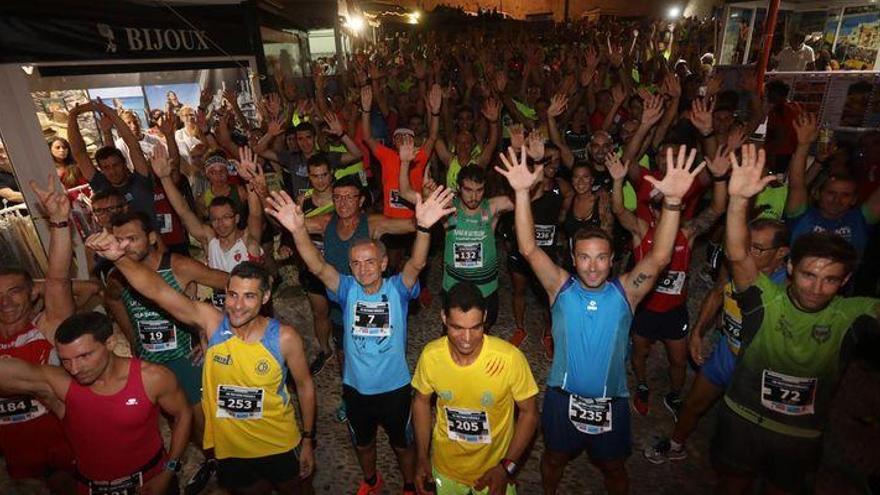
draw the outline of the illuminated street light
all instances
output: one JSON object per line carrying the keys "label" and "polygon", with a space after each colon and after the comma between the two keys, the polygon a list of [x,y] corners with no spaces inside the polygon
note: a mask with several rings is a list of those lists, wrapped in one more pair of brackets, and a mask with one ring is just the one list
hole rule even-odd
{"label": "illuminated street light", "polygon": [[667,12],[667,18],[671,20],[673,20],[679,18],[681,14],[681,8],[678,6],[671,6]]}
{"label": "illuminated street light", "polygon": [[354,16],[347,19],[345,26],[352,31],[359,32],[363,30],[365,26],[365,22],[363,18],[358,16]]}

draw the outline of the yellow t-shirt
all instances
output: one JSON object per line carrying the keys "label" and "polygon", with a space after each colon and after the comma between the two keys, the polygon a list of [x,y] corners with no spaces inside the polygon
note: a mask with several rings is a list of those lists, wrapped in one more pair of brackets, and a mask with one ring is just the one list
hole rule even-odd
{"label": "yellow t-shirt", "polygon": [[291,450],[299,444],[300,432],[296,422],[292,401],[285,387],[287,367],[280,350],[280,323],[270,319],[261,342],[248,344],[233,333],[226,317],[209,341],[203,368],[203,393],[202,406],[205,416],[204,449],[215,448],[216,459],[235,458],[254,458],[280,454]]}
{"label": "yellow t-shirt", "polygon": [[538,389],[527,360],[519,349],[505,341],[493,336],[484,336],[483,346],[475,362],[463,367],[454,362],[450,353],[448,340],[445,336],[427,344],[419,359],[412,382],[414,388],[424,395],[437,394],[436,417],[432,438],[432,463],[435,470],[448,478],[472,486],[486,471],[499,463],[506,454],[514,433],[514,403],[537,395]]}

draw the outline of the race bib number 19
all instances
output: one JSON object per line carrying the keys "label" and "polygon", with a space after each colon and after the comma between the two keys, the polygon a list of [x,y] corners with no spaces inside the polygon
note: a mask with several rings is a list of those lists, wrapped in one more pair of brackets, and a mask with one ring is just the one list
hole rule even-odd
{"label": "race bib number 19", "polygon": [[158,320],[156,321],[138,321],[137,324],[139,337],[144,350],[148,352],[159,352],[177,349],[176,326],[168,320]]}
{"label": "race bib number 19", "polygon": [[574,427],[579,431],[584,433],[593,435],[605,433],[612,430],[612,412],[611,405],[612,403],[610,398],[598,399],[591,399],[583,398],[571,393],[569,403],[569,419]]}
{"label": "race bib number 19", "polygon": [[818,379],[814,378],[807,378],[791,376],[765,369],[762,376],[762,385],[761,402],[764,407],[783,414],[795,416],[813,414]]}
{"label": "race bib number 19", "polygon": [[449,439],[468,443],[491,444],[491,433],[487,413],[484,411],[475,411],[445,407],[447,423],[447,435]]}

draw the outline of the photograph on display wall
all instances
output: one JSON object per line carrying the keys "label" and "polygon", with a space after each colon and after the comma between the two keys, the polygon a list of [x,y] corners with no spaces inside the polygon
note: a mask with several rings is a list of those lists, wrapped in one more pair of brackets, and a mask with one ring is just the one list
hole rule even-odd
{"label": "photograph on display wall", "polygon": [[[37,116],[44,136],[47,140],[54,137],[67,138],[67,129],[68,113],[78,104],[88,102],[88,96],[84,90],[64,90],[62,91],[39,91],[31,93],[35,112]],[[79,121],[87,145],[94,150],[96,146],[100,146],[98,139],[97,125],[93,118],[84,118]]]}
{"label": "photograph on display wall", "polygon": [[147,103],[151,109],[158,109],[164,111],[170,105],[176,113],[185,105],[196,109],[199,105],[200,91],[199,85],[195,83],[186,83],[184,84],[174,84],[147,86],[142,87],[146,98]]}
{"label": "photograph on display wall", "polygon": [[840,28],[836,51],[837,58],[844,60],[843,67],[850,70],[872,70],[880,47],[880,7],[874,6],[846,8]]}
{"label": "photograph on display wall", "polygon": [[119,112],[126,110],[132,111],[137,115],[141,122],[142,127],[146,127],[147,120],[147,104],[141,86],[131,86],[127,87],[88,89],[89,98],[96,100],[100,98],[104,103]]}

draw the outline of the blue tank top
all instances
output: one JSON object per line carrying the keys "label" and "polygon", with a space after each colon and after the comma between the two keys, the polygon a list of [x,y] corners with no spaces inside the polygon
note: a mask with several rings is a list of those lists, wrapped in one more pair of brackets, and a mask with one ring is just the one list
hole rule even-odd
{"label": "blue tank top", "polygon": [[369,228],[367,213],[361,213],[359,217],[359,222],[352,236],[346,240],[342,240],[339,236],[337,230],[338,216],[334,213],[324,232],[324,259],[331,265],[342,275],[351,275],[348,256],[351,245],[355,242],[362,239],[369,239]]}
{"label": "blue tank top", "polygon": [[632,318],[632,310],[618,279],[609,281],[597,290],[586,290],[575,276],[570,276],[561,289],[552,307],[552,334],[555,344],[555,351],[547,386],[559,387],[568,392],[586,398],[629,397],[626,378],[626,365],[629,348],[629,331]]}

